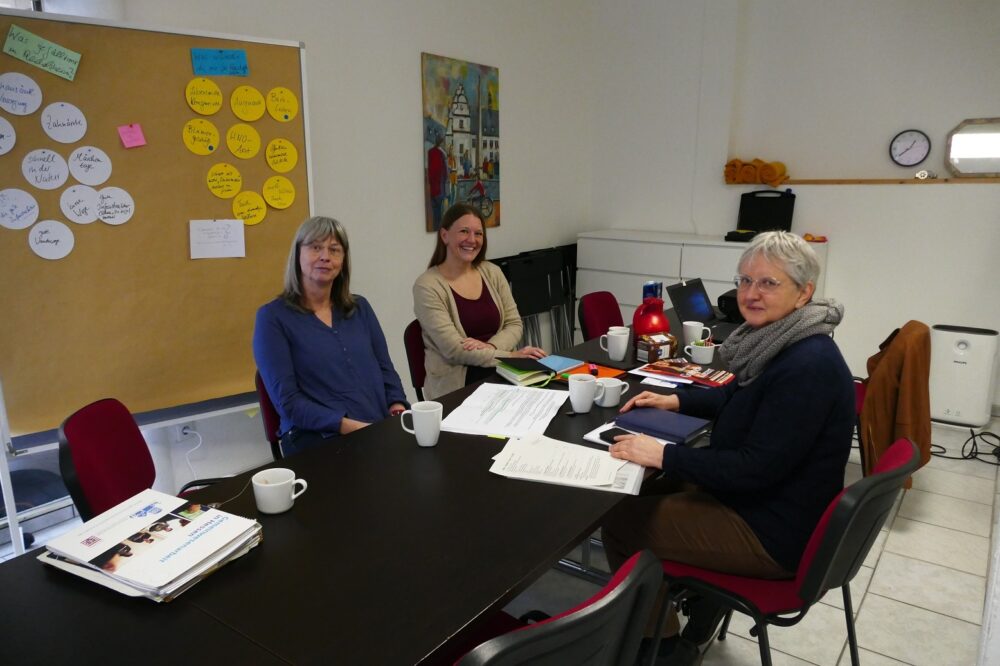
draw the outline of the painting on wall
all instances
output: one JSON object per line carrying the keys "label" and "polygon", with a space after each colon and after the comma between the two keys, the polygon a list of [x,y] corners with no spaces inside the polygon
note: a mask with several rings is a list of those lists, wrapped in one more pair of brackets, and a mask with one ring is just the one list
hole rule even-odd
{"label": "painting on wall", "polygon": [[426,230],[431,233],[439,229],[443,213],[454,203],[463,202],[479,207],[489,228],[500,225],[500,186],[499,77],[497,68],[426,53],[421,53],[423,100],[423,150]]}

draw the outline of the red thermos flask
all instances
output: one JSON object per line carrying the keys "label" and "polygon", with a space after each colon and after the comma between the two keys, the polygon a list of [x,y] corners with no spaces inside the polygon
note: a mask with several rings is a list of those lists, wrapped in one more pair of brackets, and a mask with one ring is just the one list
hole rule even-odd
{"label": "red thermos flask", "polygon": [[633,328],[633,347],[637,352],[639,348],[638,341],[642,335],[668,334],[670,330],[669,322],[663,308],[664,303],[661,298],[651,297],[646,297],[636,310],[633,316],[632,324]]}

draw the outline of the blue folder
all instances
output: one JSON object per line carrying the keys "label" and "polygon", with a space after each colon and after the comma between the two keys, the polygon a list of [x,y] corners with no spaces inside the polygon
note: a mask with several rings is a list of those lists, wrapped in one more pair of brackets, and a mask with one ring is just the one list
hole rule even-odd
{"label": "blue folder", "polygon": [[681,444],[690,443],[706,431],[710,423],[708,420],[659,409],[647,407],[638,407],[618,416],[615,421],[616,425],[624,429],[649,435],[653,437]]}

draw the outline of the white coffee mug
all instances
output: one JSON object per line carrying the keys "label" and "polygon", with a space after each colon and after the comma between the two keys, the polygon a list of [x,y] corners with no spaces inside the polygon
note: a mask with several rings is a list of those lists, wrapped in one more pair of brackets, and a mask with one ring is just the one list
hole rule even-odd
{"label": "white coffee mug", "polygon": [[584,413],[589,412],[595,400],[603,397],[605,389],[603,385],[598,383],[594,376],[587,374],[574,374],[569,376],[568,382],[571,406],[575,413]]}
{"label": "white coffee mug", "polygon": [[609,331],[609,333],[601,336],[599,342],[601,349],[609,353],[609,358],[613,361],[622,361],[626,356],[630,334],[627,328],[621,327],[623,330]]}
{"label": "white coffee mug", "polygon": [[683,321],[683,337],[685,345],[693,345],[695,341],[707,339],[711,337],[711,330],[703,325],[703,323],[698,321]]}
{"label": "white coffee mug", "polygon": [[[439,438],[443,409],[442,403],[434,401],[422,401],[413,404],[411,408],[403,412],[400,417],[401,427],[406,431],[415,435],[418,445],[424,447],[430,447],[435,446]],[[412,428],[406,426],[405,420],[408,413],[412,421]]]}
{"label": "white coffee mug", "polygon": [[686,353],[694,363],[705,365],[710,364],[714,357],[714,352],[716,345],[703,346],[701,345],[689,345],[684,348],[685,355]]}
{"label": "white coffee mug", "polygon": [[[292,508],[295,499],[306,491],[308,485],[305,480],[296,478],[293,470],[285,468],[269,468],[261,471],[253,475],[252,480],[253,490],[256,503],[259,512],[269,514],[275,514],[284,512]],[[301,485],[301,489],[295,492],[295,485]]]}
{"label": "white coffee mug", "polygon": [[598,384],[604,387],[603,396],[596,399],[596,404],[601,407],[614,407],[619,405],[622,396],[628,391],[630,387],[628,383],[618,379],[606,377],[597,380]]}
{"label": "white coffee mug", "polygon": [[610,326],[607,332],[609,334],[629,334],[630,330],[627,326]]}

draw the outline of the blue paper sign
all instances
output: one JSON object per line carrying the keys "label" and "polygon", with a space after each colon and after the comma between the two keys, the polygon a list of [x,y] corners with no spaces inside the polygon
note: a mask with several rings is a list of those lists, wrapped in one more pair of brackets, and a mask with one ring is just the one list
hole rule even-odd
{"label": "blue paper sign", "polygon": [[248,76],[248,67],[245,49],[216,49],[192,48],[191,53],[194,75],[205,76]]}

